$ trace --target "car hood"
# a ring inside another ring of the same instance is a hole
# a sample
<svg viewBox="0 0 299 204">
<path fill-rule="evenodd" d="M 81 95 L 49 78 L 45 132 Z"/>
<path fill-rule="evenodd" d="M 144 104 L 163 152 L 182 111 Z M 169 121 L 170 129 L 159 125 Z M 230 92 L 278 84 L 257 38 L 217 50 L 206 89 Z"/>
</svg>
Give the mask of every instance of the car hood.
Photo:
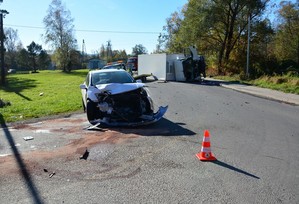
<svg viewBox="0 0 299 204">
<path fill-rule="evenodd" d="M 104 84 L 96 85 L 96 88 L 100 90 L 102 92 L 106 92 L 106 91 L 113 95 L 116 94 L 118 94 L 128 92 L 145 86 L 144 85 L 143 83 L 111 83 L 109 84 Z"/>
</svg>

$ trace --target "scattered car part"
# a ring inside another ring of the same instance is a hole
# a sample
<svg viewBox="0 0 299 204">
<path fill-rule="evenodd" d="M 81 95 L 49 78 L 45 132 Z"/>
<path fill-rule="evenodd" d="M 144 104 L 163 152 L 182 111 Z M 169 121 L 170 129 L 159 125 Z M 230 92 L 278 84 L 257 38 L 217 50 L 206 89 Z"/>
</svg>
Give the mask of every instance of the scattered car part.
<svg viewBox="0 0 299 204">
<path fill-rule="evenodd" d="M 26 141 L 35 139 L 31 136 L 26 136 L 28 137 L 24 137 L 22 138 Z"/>
<path fill-rule="evenodd" d="M 55 172 L 51 172 L 53 173 L 49 174 L 49 177 L 52 178 L 55 174 Z"/>
<path fill-rule="evenodd" d="M 86 149 L 84 153 L 80 158 L 81 159 L 87 160 L 88 156 L 89 156 L 89 152 L 87 148 Z"/>
</svg>

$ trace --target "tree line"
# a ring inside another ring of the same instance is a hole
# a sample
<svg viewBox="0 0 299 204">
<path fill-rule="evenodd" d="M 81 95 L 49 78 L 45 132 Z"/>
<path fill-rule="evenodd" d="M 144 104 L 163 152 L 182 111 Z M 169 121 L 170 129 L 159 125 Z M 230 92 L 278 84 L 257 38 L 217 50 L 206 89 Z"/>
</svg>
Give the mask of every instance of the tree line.
<svg viewBox="0 0 299 204">
<path fill-rule="evenodd" d="M 290 71 L 298 72 L 299 62 L 299 0 L 293 1 L 282 1 L 277 5 L 275 23 L 266 14 L 267 9 L 273 11 L 273 3 L 269 0 L 188 0 L 181 10 L 173 12 L 167 19 L 162 33 L 158 37 L 157 47 L 154 53 L 166 52 L 171 53 L 182 53 L 184 49 L 194 44 L 200 53 L 205 56 L 210 69 L 220 74 L 238 74 L 245 75 L 248 45 L 248 40 L 250 45 L 250 76 L 255 77 L 266 75 L 280 74 Z M 102 44 L 98 51 L 91 55 L 78 51 L 77 41 L 74 36 L 74 23 L 69 10 L 62 4 L 61 0 L 52 0 L 43 20 L 46 32 L 43 36 L 45 42 L 50 46 L 52 51 L 49 53 L 33 41 L 24 48 L 18 37 L 17 30 L 10 28 L 5 28 L 5 62 L 7 68 L 29 69 L 34 72 L 38 69 L 56 68 L 68 72 L 75 69 L 84 67 L 84 62 L 91 58 L 99 58 L 108 62 L 119 60 L 125 60 L 129 57 L 125 50 L 113 50 L 111 41 L 107 41 L 106 45 Z M 140 44 L 132 48 L 132 55 L 144 54 L 148 52 L 144 46 Z"/>
<path fill-rule="evenodd" d="M 191 45 L 195 45 L 201 54 L 205 55 L 208 61 L 209 67 L 215 70 L 219 74 L 244 74 L 246 65 L 248 45 L 248 38 L 250 47 L 250 76 L 255 77 L 266 74 L 268 75 L 279 74 L 294 70 L 298 72 L 299 68 L 299 0 L 295 2 L 289 1 L 281 1 L 279 5 L 275 5 L 269 0 L 189 0 L 181 10 L 172 13 L 166 20 L 166 24 L 163 29 L 164 33 L 159 36 L 158 40 L 157 51 L 168 52 L 172 53 L 179 52 Z M 265 15 L 265 11 L 271 9 L 276 6 L 279 6 L 275 13 L 277 17 L 272 21 Z M 250 21 L 250 27 L 247 26 Z M 250 31 L 248 36 L 249 27 Z"/>
<path fill-rule="evenodd" d="M 79 51 L 75 48 L 67 51 L 68 55 L 62 55 L 62 50 L 59 48 L 54 50 L 54 52 L 48 53 L 49 52 L 41 47 L 43 46 L 33 42 L 24 48 L 18 36 L 17 30 L 10 28 L 4 28 L 5 40 L 4 42 L 5 46 L 5 65 L 9 71 L 9 69 L 21 71 L 30 71 L 34 73 L 38 70 L 57 69 L 67 72 L 69 72 L 75 69 L 87 68 L 87 64 L 90 59 L 98 58 L 103 60 L 107 62 L 112 62 L 121 60 L 125 62 L 131 55 L 128 55 L 125 50 L 113 50 L 111 40 L 108 41 L 107 45 L 102 44 L 99 50 L 91 54 L 84 53 Z M 144 54 L 148 52 L 145 47 L 141 44 L 137 44 L 132 48 L 132 56 L 136 56 L 140 54 Z"/>
</svg>

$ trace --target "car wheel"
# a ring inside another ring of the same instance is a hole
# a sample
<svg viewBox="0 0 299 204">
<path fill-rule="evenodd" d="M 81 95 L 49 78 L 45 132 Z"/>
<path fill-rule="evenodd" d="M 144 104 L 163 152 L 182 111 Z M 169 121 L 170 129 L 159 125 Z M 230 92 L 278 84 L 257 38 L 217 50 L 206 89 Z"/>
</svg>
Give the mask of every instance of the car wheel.
<svg viewBox="0 0 299 204">
<path fill-rule="evenodd" d="M 97 104 L 89 100 L 87 102 L 86 109 L 87 117 L 88 121 L 92 124 L 94 123 L 93 120 L 94 122 L 97 118 L 97 110 L 98 112 L 96 105 Z"/>
</svg>

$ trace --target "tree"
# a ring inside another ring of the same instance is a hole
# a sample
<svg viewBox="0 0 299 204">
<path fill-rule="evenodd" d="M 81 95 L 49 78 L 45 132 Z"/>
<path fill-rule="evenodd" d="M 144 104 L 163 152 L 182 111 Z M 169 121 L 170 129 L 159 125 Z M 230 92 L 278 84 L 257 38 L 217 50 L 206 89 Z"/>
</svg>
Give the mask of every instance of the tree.
<svg viewBox="0 0 299 204">
<path fill-rule="evenodd" d="M 10 68 L 15 69 L 17 68 L 16 58 L 17 54 L 17 51 L 18 47 L 22 47 L 22 44 L 18 36 L 18 31 L 11 28 L 5 28 L 4 31 L 5 39 L 4 43 L 6 51 L 5 54 L 5 61 Z"/>
<path fill-rule="evenodd" d="M 127 54 L 125 50 L 113 50 L 113 61 L 122 60 L 126 60 L 127 58 Z"/>
<path fill-rule="evenodd" d="M 107 54 L 106 56 L 106 50 L 104 45 L 102 44 L 100 48 L 100 52 L 99 55 L 100 59 L 104 59 L 102 60 L 106 59 Z"/>
<path fill-rule="evenodd" d="M 276 54 L 277 58 L 281 61 L 285 61 L 290 60 L 297 63 L 297 67 L 299 64 L 299 4 L 298 0 L 297 1 L 297 3 L 292 3 L 288 1 L 283 1 L 280 3 L 279 16 L 280 23 L 278 26 L 276 38 Z"/>
<path fill-rule="evenodd" d="M 44 17 L 43 21 L 45 25 L 46 30 L 45 37 L 45 42 L 51 44 L 54 49 L 56 55 L 55 60 L 57 66 L 62 68 L 64 72 L 65 71 L 70 71 L 71 66 L 67 66 L 71 63 L 70 55 L 71 51 L 77 47 L 76 40 L 74 37 L 74 31 L 73 18 L 71 18 L 71 14 L 69 10 L 66 9 L 64 5 L 62 5 L 61 0 L 53 0 L 49 6 L 47 15 Z"/>
<path fill-rule="evenodd" d="M 184 17 L 177 18 L 173 18 L 178 15 L 172 14 L 172 19 L 178 19 L 175 20 L 177 27 L 169 23 L 168 28 L 179 28 L 171 32 L 167 32 L 171 35 L 168 40 L 170 44 L 169 47 L 173 51 L 181 51 L 181 49 L 191 45 L 196 45 L 201 52 L 207 53 L 215 55 L 218 72 L 221 73 L 228 71 L 232 52 L 240 42 L 241 36 L 246 34 L 248 21 L 248 17 L 250 17 L 252 22 L 259 21 L 259 17 L 262 13 L 268 0 L 200 0 L 202 1 L 194 0 L 189 0 L 187 4 L 182 11 Z"/>
<path fill-rule="evenodd" d="M 157 51 L 159 52 L 160 49 L 164 49 L 167 50 L 167 49 L 172 52 L 176 52 L 182 49 L 182 48 L 178 42 L 178 40 L 176 40 L 177 34 L 179 32 L 183 19 L 183 12 L 186 7 L 185 5 L 184 9 L 181 10 L 183 11 L 176 11 L 172 13 L 170 17 L 166 19 L 166 24 L 167 25 L 163 26 L 163 30 L 167 32 L 167 34 L 160 34 L 158 38 L 158 42 Z"/>
<path fill-rule="evenodd" d="M 42 46 L 38 44 L 37 44 L 33 41 L 28 47 L 27 45 L 28 54 L 29 58 L 31 63 L 30 63 L 33 70 L 32 70 L 34 74 L 36 72 L 37 62 L 36 64 L 37 58 L 37 56 L 41 53 L 42 49 Z"/>
<path fill-rule="evenodd" d="M 250 75 L 252 78 L 257 77 L 264 74 L 272 74 L 277 68 L 276 64 L 276 60 L 274 58 L 273 46 L 274 32 L 271 23 L 269 19 L 265 19 L 261 21 L 254 21 L 251 26 L 250 45 L 250 50 L 252 50 L 250 53 Z M 241 34 L 240 38 L 236 44 L 234 49 L 231 52 L 229 62 L 229 69 L 230 73 L 237 74 L 241 74 L 241 76 L 245 76 L 245 66 L 247 62 L 247 33 L 243 33 L 245 34 Z"/>
<path fill-rule="evenodd" d="M 29 55 L 28 51 L 24 48 L 21 48 L 19 52 L 18 51 L 17 56 L 16 58 L 19 69 L 23 70 L 26 69 L 27 71 L 28 67 L 30 67 L 29 61 L 28 58 L 29 60 Z"/>
<path fill-rule="evenodd" d="M 107 44 L 105 47 L 103 44 L 101 45 L 99 57 L 103 60 L 106 60 L 108 62 L 112 62 L 113 60 L 113 56 L 112 45 L 110 39 L 109 41 L 108 39 Z"/>
<path fill-rule="evenodd" d="M 132 48 L 132 55 L 135 55 L 136 56 L 140 54 L 147 54 L 147 49 L 141 44 L 137 44 L 139 45 L 134 45 L 136 46 Z"/>
<path fill-rule="evenodd" d="M 105 46 L 102 44 L 100 48 L 99 54 L 99 58 L 108 62 L 112 62 L 120 60 L 126 60 L 127 58 L 127 54 L 125 50 L 113 50 L 112 48 L 112 44 L 110 40 L 108 40 L 107 43 L 107 45 Z"/>
<path fill-rule="evenodd" d="M 40 70 L 43 70 L 48 69 L 48 68 L 51 63 L 51 59 L 47 52 L 45 50 L 41 50 L 38 56 L 37 61 L 38 66 Z"/>
<path fill-rule="evenodd" d="M 70 60 L 68 66 L 69 66 L 68 68 L 69 70 L 78 69 L 82 67 L 81 61 L 80 58 L 81 60 L 81 55 L 80 51 L 78 51 L 74 49 L 70 51 Z"/>
</svg>

